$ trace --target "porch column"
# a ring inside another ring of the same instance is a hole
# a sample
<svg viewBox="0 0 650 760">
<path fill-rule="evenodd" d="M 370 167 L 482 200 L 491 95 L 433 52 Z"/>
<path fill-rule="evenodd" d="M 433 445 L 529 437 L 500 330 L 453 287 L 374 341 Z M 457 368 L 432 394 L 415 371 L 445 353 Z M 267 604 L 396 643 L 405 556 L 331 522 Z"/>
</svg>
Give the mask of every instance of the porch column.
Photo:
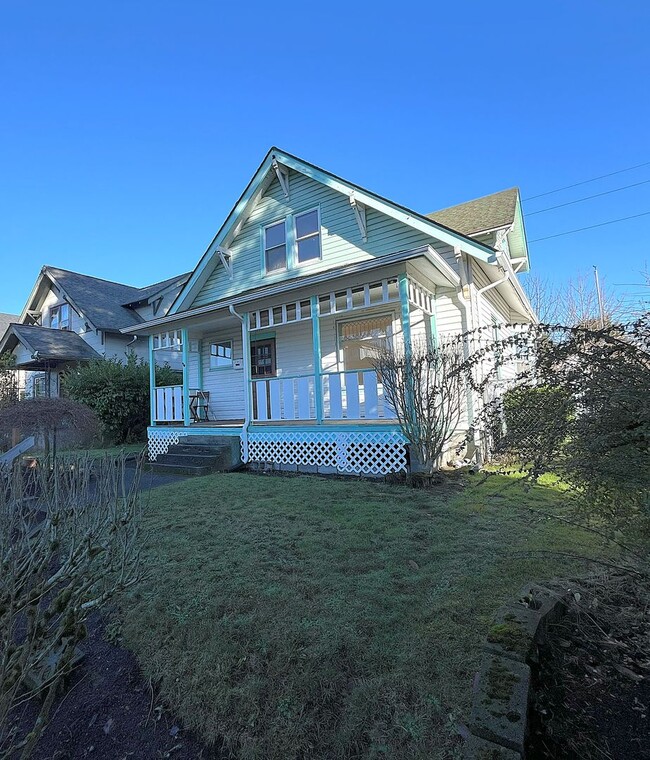
<svg viewBox="0 0 650 760">
<path fill-rule="evenodd" d="M 154 341 L 154 336 L 150 335 L 148 339 L 149 343 L 149 372 L 150 394 L 150 422 L 151 426 L 156 426 L 155 417 L 156 406 L 155 389 L 156 388 L 155 381 L 155 353 L 153 349 Z"/>
<path fill-rule="evenodd" d="M 403 273 L 398 276 L 398 281 L 401 309 L 401 318 L 405 357 L 409 360 L 412 353 L 410 312 L 407 274 Z"/>
<path fill-rule="evenodd" d="M 183 422 L 184 426 L 190 426 L 190 410 L 189 387 L 189 337 L 187 328 L 181 329 L 182 353 L 183 377 Z"/>
<path fill-rule="evenodd" d="M 321 346 L 320 325 L 318 309 L 318 297 L 313 294 L 310 298 L 311 306 L 312 333 L 313 343 L 314 387 L 314 394 L 316 421 L 320 424 L 323 419 L 322 375 L 322 358 Z"/>
</svg>

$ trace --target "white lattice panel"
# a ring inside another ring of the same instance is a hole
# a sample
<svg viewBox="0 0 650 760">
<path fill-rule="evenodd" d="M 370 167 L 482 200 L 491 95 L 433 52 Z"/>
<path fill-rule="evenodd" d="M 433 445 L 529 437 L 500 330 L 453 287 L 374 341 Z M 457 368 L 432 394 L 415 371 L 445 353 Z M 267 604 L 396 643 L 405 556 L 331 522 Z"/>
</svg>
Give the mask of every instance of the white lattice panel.
<svg viewBox="0 0 650 760">
<path fill-rule="evenodd" d="M 342 472 L 359 474 L 364 473 L 379 475 L 406 470 L 407 466 L 405 441 L 398 432 L 312 432 L 289 431 L 285 432 L 251 433 L 248 439 L 248 461 L 311 466 L 334 467 Z"/>
<path fill-rule="evenodd" d="M 158 455 L 167 453 L 170 446 L 178 444 L 181 437 L 187 436 L 187 433 L 175 430 L 153 429 L 148 430 L 148 453 L 150 461 L 155 461 Z"/>
</svg>

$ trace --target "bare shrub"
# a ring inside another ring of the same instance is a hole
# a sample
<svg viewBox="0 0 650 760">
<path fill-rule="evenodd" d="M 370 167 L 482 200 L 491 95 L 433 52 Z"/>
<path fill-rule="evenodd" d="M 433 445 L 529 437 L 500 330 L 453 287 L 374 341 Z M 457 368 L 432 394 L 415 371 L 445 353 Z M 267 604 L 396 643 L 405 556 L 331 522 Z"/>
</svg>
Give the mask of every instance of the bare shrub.
<svg viewBox="0 0 650 760">
<path fill-rule="evenodd" d="M 375 367 L 381 378 L 388 403 L 395 411 L 400 428 L 423 468 L 430 474 L 438 467 L 440 458 L 449 445 L 459 425 L 467 400 L 468 381 L 462 343 L 455 338 L 431 345 L 426 343 L 415 344 L 409 351 L 391 347 L 381 350 L 375 360 Z"/>
<path fill-rule="evenodd" d="M 19 756 L 23 760 L 30 756 L 46 724 L 56 693 L 70 669 L 76 646 L 86 635 L 85 624 L 89 615 L 122 591 L 136 584 L 142 575 L 140 552 L 139 465 L 131 484 L 127 485 L 125 457 L 109 457 L 93 460 L 80 455 L 54 467 L 14 468 L 10 475 L 0 478 L 0 758 Z M 42 698 L 40 711 L 28 736 L 16 736 L 12 721 L 18 707 L 36 695 Z"/>
</svg>

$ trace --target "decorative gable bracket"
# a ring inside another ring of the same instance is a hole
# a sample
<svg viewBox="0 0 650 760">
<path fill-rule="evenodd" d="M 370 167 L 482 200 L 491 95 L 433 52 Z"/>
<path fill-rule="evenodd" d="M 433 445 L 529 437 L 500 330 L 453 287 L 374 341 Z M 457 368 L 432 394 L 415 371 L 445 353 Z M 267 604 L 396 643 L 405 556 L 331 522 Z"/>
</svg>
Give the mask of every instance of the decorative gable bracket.
<svg viewBox="0 0 650 760">
<path fill-rule="evenodd" d="M 229 279 L 233 279 L 232 255 L 231 251 L 223 247 L 219 246 L 216 250 L 220 258 L 222 264 L 227 273 L 228 273 Z"/>
<path fill-rule="evenodd" d="M 274 159 L 272 165 L 280 184 L 285 197 L 289 198 L 289 172 L 287 168 L 279 164 L 277 160 Z"/>
<path fill-rule="evenodd" d="M 357 201 L 353 191 L 349 197 L 350 204 L 354 212 L 358 227 L 364 242 L 367 242 L 367 232 L 366 209 L 365 205 Z"/>
</svg>

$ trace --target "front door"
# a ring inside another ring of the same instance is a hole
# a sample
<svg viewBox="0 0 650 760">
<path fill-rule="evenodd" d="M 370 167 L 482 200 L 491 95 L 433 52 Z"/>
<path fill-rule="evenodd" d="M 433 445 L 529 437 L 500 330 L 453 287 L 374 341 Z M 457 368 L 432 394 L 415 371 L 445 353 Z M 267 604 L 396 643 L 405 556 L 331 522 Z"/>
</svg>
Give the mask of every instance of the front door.
<svg viewBox="0 0 650 760">
<path fill-rule="evenodd" d="M 253 378 L 275 377 L 276 371 L 275 344 L 275 338 L 251 342 L 251 374 Z"/>
</svg>

